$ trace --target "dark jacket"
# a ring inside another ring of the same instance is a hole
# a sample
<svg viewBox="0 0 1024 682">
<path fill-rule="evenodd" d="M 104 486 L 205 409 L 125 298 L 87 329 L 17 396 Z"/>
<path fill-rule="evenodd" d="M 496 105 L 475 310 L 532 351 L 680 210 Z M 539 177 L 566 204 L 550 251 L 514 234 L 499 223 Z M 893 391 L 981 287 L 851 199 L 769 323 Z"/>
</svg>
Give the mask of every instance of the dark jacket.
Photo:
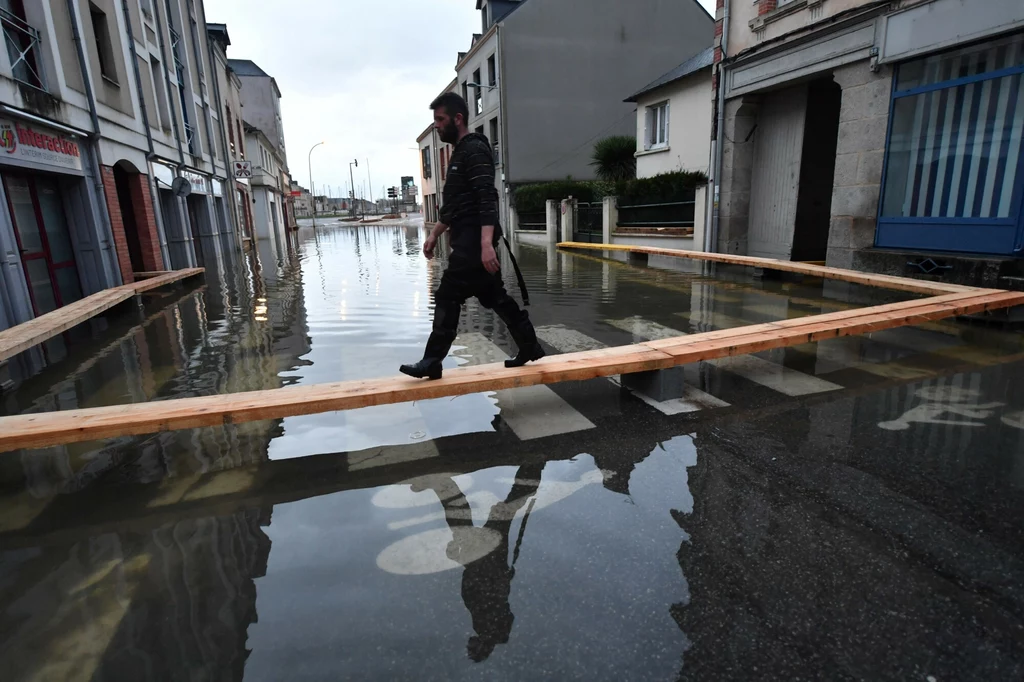
<svg viewBox="0 0 1024 682">
<path fill-rule="evenodd" d="M 481 226 L 494 225 L 494 243 L 496 247 L 501 231 L 498 214 L 498 192 L 495 186 L 495 169 L 494 154 L 488 139 L 480 133 L 471 133 L 464 137 L 456 146 L 452 155 L 443 192 L 443 204 L 439 216 L 440 220 L 450 228 L 452 249 L 469 255 L 480 254 Z"/>
</svg>

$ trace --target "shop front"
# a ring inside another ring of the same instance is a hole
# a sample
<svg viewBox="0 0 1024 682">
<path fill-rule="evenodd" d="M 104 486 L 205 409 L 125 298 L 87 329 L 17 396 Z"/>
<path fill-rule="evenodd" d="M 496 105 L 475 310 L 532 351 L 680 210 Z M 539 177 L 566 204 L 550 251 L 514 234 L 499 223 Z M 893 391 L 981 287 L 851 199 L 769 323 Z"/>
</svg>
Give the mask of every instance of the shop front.
<svg viewBox="0 0 1024 682">
<path fill-rule="evenodd" d="M 1024 75 L 1024 33 L 1019 33 L 904 61 L 896 64 L 876 246 L 883 248 L 1021 257 L 1024 246 Z"/>
<path fill-rule="evenodd" d="M 86 178 L 91 167 L 83 160 L 87 152 L 77 134 L 11 118 L 0 118 L 0 183 L 4 210 L 0 212 L 0 247 L 3 253 L 3 266 L 0 272 L 3 288 L 2 327 L 7 327 L 52 311 L 106 287 L 121 283 L 108 262 L 111 248 L 109 229 L 104 229 L 97 213 L 98 204 Z"/>
</svg>

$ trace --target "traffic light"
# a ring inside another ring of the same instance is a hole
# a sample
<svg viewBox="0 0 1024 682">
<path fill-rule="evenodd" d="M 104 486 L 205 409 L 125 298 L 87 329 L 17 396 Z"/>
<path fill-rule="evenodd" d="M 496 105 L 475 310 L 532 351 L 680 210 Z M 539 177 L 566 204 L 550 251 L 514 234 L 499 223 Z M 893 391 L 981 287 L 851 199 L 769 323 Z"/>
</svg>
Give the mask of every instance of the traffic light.
<svg viewBox="0 0 1024 682">
<path fill-rule="evenodd" d="M 388 198 L 392 199 L 397 198 L 398 194 L 397 192 L 397 188 L 391 186 L 388 190 Z"/>
</svg>

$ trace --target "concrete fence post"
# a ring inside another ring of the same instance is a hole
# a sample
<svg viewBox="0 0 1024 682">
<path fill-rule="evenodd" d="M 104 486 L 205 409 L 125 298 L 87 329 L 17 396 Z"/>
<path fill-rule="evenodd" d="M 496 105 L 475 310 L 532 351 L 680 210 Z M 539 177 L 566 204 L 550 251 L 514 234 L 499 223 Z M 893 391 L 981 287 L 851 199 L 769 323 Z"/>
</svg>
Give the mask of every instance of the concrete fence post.
<svg viewBox="0 0 1024 682">
<path fill-rule="evenodd" d="M 558 218 L 559 206 L 557 201 L 553 200 L 546 200 L 546 223 L 547 239 L 548 243 L 553 245 L 558 243 Z"/>
<path fill-rule="evenodd" d="M 613 196 L 608 196 L 603 198 L 603 243 L 608 244 L 612 244 L 612 235 L 618 225 L 618 218 L 617 197 Z"/>
<path fill-rule="evenodd" d="M 518 214 L 514 206 L 509 206 L 508 213 L 507 236 L 511 244 L 517 244 L 519 239 L 517 235 L 519 228 L 519 221 Z"/>
<path fill-rule="evenodd" d="M 573 235 L 575 231 L 575 212 L 573 209 L 575 205 L 575 200 L 571 198 L 561 201 L 562 218 L 561 241 L 566 242 L 573 241 Z"/>
</svg>

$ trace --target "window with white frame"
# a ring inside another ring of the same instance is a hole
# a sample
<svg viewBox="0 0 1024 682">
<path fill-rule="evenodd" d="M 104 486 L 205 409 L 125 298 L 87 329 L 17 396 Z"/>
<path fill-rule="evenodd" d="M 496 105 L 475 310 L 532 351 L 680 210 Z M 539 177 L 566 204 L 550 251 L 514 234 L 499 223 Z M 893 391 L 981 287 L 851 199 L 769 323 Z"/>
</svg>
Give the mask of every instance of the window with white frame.
<svg viewBox="0 0 1024 682">
<path fill-rule="evenodd" d="M 646 125 L 645 150 L 651 150 L 665 148 L 669 143 L 669 102 L 665 101 L 646 108 Z"/>
</svg>

